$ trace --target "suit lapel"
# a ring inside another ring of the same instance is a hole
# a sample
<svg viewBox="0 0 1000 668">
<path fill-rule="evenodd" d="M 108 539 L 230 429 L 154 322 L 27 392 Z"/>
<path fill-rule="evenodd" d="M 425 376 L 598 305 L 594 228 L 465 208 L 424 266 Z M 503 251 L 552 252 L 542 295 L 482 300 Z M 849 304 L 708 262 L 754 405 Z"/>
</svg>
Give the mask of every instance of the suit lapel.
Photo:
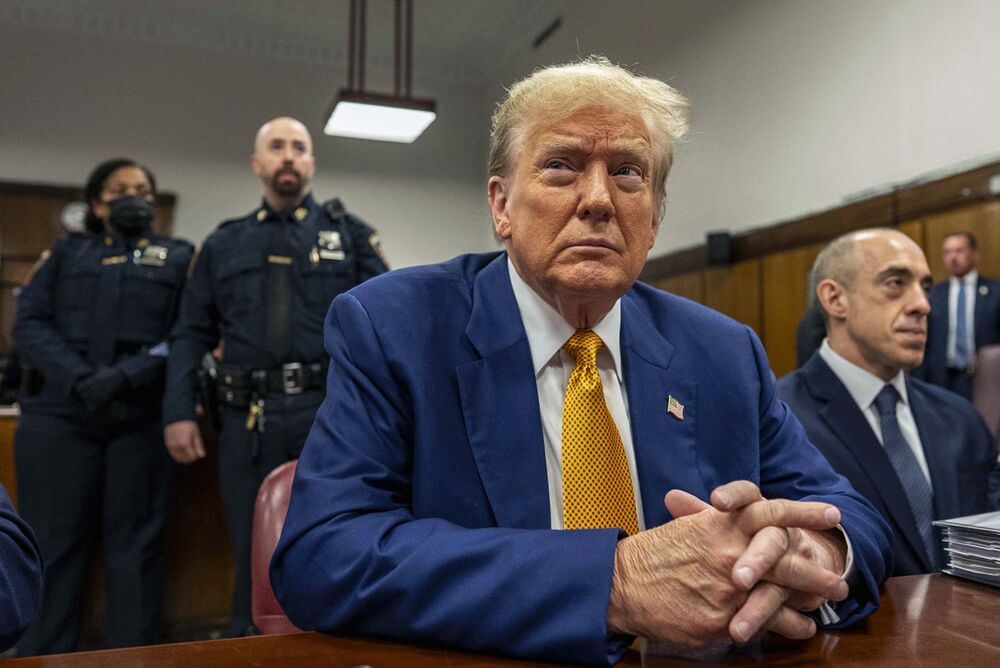
<svg viewBox="0 0 1000 668">
<path fill-rule="evenodd" d="M 481 479 L 499 526 L 538 529 L 551 527 L 543 436 L 530 350 L 509 279 L 506 254 L 502 253 L 477 275 L 473 288 L 473 307 L 465 333 L 482 358 L 456 368 L 464 417 L 469 440 Z"/>
<path fill-rule="evenodd" d="M 804 368 L 809 390 L 820 403 L 824 404 L 819 411 L 820 417 L 837 436 L 856 460 L 902 533 L 896 540 L 906 540 L 920 559 L 926 569 L 930 570 L 930 564 L 926 563 L 925 549 L 905 493 L 893 467 L 865 417 L 848 391 L 822 358 L 818 354 L 813 356 Z"/>
<path fill-rule="evenodd" d="M 989 286 L 983 278 L 978 277 L 974 300 L 974 341 L 977 348 L 988 344 L 992 336 L 988 329 L 994 324 L 989 321 L 988 306 L 993 296 L 989 294 Z M 980 292 L 985 289 L 987 294 Z"/>
<path fill-rule="evenodd" d="M 956 451 L 951 447 L 950 433 L 941 418 L 940 408 L 932 405 L 918 388 L 907 379 L 907 391 L 911 411 L 916 423 L 924 454 L 929 468 L 934 494 L 935 519 L 951 518 L 959 515 L 958 499 L 954 495 L 942 493 L 946 490 L 956 490 L 960 488 L 957 477 L 958 468 L 955 464 Z"/>
<path fill-rule="evenodd" d="M 663 496 L 669 489 L 680 488 L 704 499 L 709 493 L 701 476 L 696 445 L 698 407 L 697 400 L 697 383 L 678 379 L 669 369 L 675 358 L 675 348 L 654 327 L 639 304 L 628 293 L 622 300 L 622 355 L 629 414 L 644 517 L 647 529 L 657 526 L 671 519 L 663 504 Z M 668 396 L 672 396 L 683 405 L 683 421 L 667 412 Z"/>
</svg>

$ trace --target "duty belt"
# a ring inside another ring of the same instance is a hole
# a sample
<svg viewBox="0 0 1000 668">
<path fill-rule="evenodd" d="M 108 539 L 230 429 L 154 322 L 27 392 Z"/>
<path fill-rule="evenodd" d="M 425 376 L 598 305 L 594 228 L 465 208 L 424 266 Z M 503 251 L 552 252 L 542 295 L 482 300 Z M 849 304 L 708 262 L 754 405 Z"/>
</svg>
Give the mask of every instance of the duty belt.
<svg viewBox="0 0 1000 668">
<path fill-rule="evenodd" d="M 225 404 L 244 407 L 270 393 L 293 395 L 300 394 L 308 390 L 319 389 L 325 387 L 326 364 L 319 362 L 311 363 L 289 363 L 276 368 L 255 370 L 221 367 L 217 374 L 218 383 L 217 390 L 219 401 Z"/>
</svg>

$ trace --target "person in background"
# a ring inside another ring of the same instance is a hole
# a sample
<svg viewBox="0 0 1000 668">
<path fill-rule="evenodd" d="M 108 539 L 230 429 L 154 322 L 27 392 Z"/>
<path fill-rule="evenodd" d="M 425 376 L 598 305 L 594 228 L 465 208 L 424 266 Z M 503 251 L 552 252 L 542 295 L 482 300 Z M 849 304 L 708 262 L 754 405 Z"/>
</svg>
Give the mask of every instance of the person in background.
<svg viewBox="0 0 1000 668">
<path fill-rule="evenodd" d="M 980 415 L 966 399 L 907 375 L 924 357 L 931 275 L 921 248 L 907 236 L 890 228 L 858 231 L 836 239 L 818 255 L 813 269 L 817 300 L 826 315 L 828 338 L 803 367 L 778 381 L 778 393 L 802 422 L 811 442 L 826 456 L 833 468 L 846 477 L 885 516 L 894 532 L 894 576 L 933 572 L 942 566 L 943 551 L 931 521 L 996 510 L 1000 491 L 1000 472 L 995 441 Z"/>
<path fill-rule="evenodd" d="M 270 569 L 275 592 L 291 621 L 302 628 L 441 643 L 482 651 L 587 663 L 616 662 L 637 635 L 694 648 L 728 636 L 743 644 L 765 629 L 792 638 L 810 638 L 819 622 L 830 627 L 848 625 L 877 608 L 878 585 L 888 573 L 890 531 L 876 513 L 808 442 L 799 423 L 777 398 L 764 352 L 753 331 L 707 308 L 636 282 L 659 228 L 674 144 L 686 131 L 687 102 L 675 89 L 595 57 L 583 62 L 542 69 L 512 87 L 494 115 L 487 190 L 494 228 L 506 251 L 462 256 L 440 264 L 401 270 L 370 281 L 335 299 L 327 321 L 326 346 L 332 360 L 326 395 L 297 468 L 287 518 Z"/>
<path fill-rule="evenodd" d="M 37 613 L 40 606 L 42 587 L 42 560 L 39 548 L 31 528 L 17 515 L 4 488 L 0 484 L 0 651 L 6 650 L 14 644 Z"/>
<path fill-rule="evenodd" d="M 203 243 L 184 294 L 179 321 L 173 335 L 164 408 L 165 440 L 172 458 L 186 464 L 205 456 L 195 417 L 197 374 L 205 353 L 224 342 L 217 372 L 219 416 L 219 481 L 234 554 L 235 580 L 230 627 L 231 636 L 253 633 L 251 614 L 250 542 L 254 501 L 262 480 L 275 467 L 298 456 L 323 395 L 327 364 L 322 341 L 323 323 L 333 297 L 387 270 L 374 229 L 346 211 L 338 199 L 321 204 L 312 197 L 310 184 L 315 170 L 312 139 L 304 124 L 284 116 L 265 123 L 257 133 L 251 165 L 263 188 L 263 201 L 252 213 L 222 223 Z"/>
<path fill-rule="evenodd" d="M 945 387 L 971 400 L 977 348 L 1000 343 L 1000 282 L 979 275 L 977 243 L 975 236 L 968 232 L 955 232 L 944 237 L 942 244 L 942 260 L 951 276 L 949 280 L 935 285 L 930 294 L 931 313 L 928 323 L 928 336 L 924 362 L 914 372 L 915 376 L 933 384 Z"/>
<path fill-rule="evenodd" d="M 156 641 L 163 565 L 161 539 L 175 467 L 163 450 L 161 408 L 169 329 L 173 323 L 193 250 L 191 243 L 152 232 L 157 184 L 150 170 L 128 159 L 112 159 L 95 167 L 83 191 L 89 208 L 87 233 L 68 234 L 42 255 L 18 300 L 13 338 L 29 371 L 20 398 L 21 413 L 14 437 L 20 512 L 35 532 L 46 565 L 41 612 L 18 644 L 20 655 L 73 651 L 77 647 L 84 580 L 91 551 L 99 537 L 102 545 L 107 577 L 107 644 L 112 647 L 148 644 Z"/>
</svg>

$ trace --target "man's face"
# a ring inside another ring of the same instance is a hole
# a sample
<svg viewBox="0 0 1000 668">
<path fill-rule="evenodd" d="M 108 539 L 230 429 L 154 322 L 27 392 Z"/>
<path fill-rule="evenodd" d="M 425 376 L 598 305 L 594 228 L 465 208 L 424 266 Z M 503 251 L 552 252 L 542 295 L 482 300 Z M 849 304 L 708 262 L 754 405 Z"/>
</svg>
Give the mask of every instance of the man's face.
<svg viewBox="0 0 1000 668">
<path fill-rule="evenodd" d="M 972 247 L 968 238 L 963 235 L 953 235 L 945 238 L 942 245 L 943 260 L 947 270 L 954 276 L 961 278 L 976 267 L 977 253 Z"/>
<path fill-rule="evenodd" d="M 315 171 L 315 162 L 310 135 L 301 123 L 289 118 L 279 118 L 267 124 L 258 135 L 254 153 L 251 160 L 253 171 L 261 179 L 266 193 L 279 199 L 296 199 L 308 192 L 310 183 Z"/>
<path fill-rule="evenodd" d="M 927 327 L 927 316 L 930 310 L 927 293 L 932 284 L 932 278 L 922 250 L 906 236 L 896 232 L 880 232 L 855 241 L 854 255 L 857 271 L 852 285 L 844 290 L 843 300 L 848 346 L 853 354 L 844 356 L 887 381 L 900 370 L 909 370 L 919 365 L 923 358 Z"/>
<path fill-rule="evenodd" d="M 595 299 L 616 299 L 626 292 L 639 276 L 655 238 L 659 220 L 654 219 L 652 175 L 653 153 L 647 128 L 639 117 L 604 108 L 587 108 L 553 125 L 532 127 L 520 142 L 510 175 L 490 178 L 490 200 L 496 234 L 506 242 L 510 258 L 523 279 L 559 311 L 559 303 Z"/>
</svg>

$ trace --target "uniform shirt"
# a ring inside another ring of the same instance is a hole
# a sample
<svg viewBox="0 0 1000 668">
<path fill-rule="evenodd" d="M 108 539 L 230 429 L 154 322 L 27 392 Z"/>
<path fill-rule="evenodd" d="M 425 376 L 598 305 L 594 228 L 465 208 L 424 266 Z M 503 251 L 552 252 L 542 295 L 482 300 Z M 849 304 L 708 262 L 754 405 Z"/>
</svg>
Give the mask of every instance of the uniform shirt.
<svg viewBox="0 0 1000 668">
<path fill-rule="evenodd" d="M 322 328 L 333 297 L 388 269 L 378 250 L 378 241 L 373 229 L 349 213 L 335 220 L 309 194 L 297 208 L 276 212 L 265 202 L 250 215 L 224 222 L 206 239 L 196 259 L 182 299 L 179 320 L 172 334 L 164 409 L 164 424 L 194 418 L 196 374 L 204 354 L 223 340 L 224 346 L 222 365 L 248 370 L 275 368 L 287 363 L 311 363 L 326 360 Z M 281 356 L 268 349 L 267 277 L 269 265 L 279 261 L 290 268 L 287 332 L 291 338 Z M 285 228 L 290 255 L 277 258 L 268 256 L 276 226 Z"/>
<path fill-rule="evenodd" d="M 514 293 L 528 340 L 536 380 L 542 423 L 548 485 L 551 528 L 563 529 L 563 505 L 561 459 L 562 417 L 567 384 L 576 362 L 561 346 L 577 331 L 525 283 L 508 258 L 508 269 Z M 620 334 L 621 307 L 618 299 L 607 315 L 591 329 L 605 342 L 596 360 L 607 406 L 621 438 L 630 472 L 639 530 L 645 529 L 630 423 L 628 416 L 626 391 L 621 372 Z"/>
<path fill-rule="evenodd" d="M 79 408 L 70 395 L 76 382 L 93 372 L 99 364 L 113 364 L 124 373 L 133 389 L 144 388 L 163 380 L 164 358 L 157 353 L 173 325 L 194 246 L 187 241 L 149 234 L 127 239 L 112 235 L 88 233 L 72 234 L 60 240 L 42 256 L 19 298 L 14 334 L 21 357 L 45 379 L 40 397 L 22 397 L 22 403 L 42 404 L 54 410 L 74 412 Z M 89 359 L 95 338 L 113 355 L 107 360 Z"/>
<path fill-rule="evenodd" d="M 819 352 L 822 358 L 843 384 L 860 409 L 880 444 L 884 444 L 881 432 L 880 417 L 877 407 L 874 403 L 876 397 L 887 383 L 876 376 L 846 360 L 830 347 L 828 340 L 824 340 Z M 930 482 L 930 474 L 915 421 L 909 405 L 904 373 L 900 370 L 890 382 L 897 391 L 900 398 L 897 404 L 897 419 L 902 435 L 914 454 L 925 477 Z"/>
<path fill-rule="evenodd" d="M 953 276 L 949 279 L 948 318 L 948 332 L 946 352 L 947 363 L 949 367 L 955 367 L 956 334 L 957 320 L 960 315 L 957 311 L 958 297 L 959 290 L 964 290 L 966 311 L 964 315 L 966 322 L 966 348 L 968 352 L 970 365 L 975 360 L 975 322 L 974 318 L 975 308 L 976 290 L 978 279 L 978 273 L 975 269 L 960 278 Z"/>
</svg>

